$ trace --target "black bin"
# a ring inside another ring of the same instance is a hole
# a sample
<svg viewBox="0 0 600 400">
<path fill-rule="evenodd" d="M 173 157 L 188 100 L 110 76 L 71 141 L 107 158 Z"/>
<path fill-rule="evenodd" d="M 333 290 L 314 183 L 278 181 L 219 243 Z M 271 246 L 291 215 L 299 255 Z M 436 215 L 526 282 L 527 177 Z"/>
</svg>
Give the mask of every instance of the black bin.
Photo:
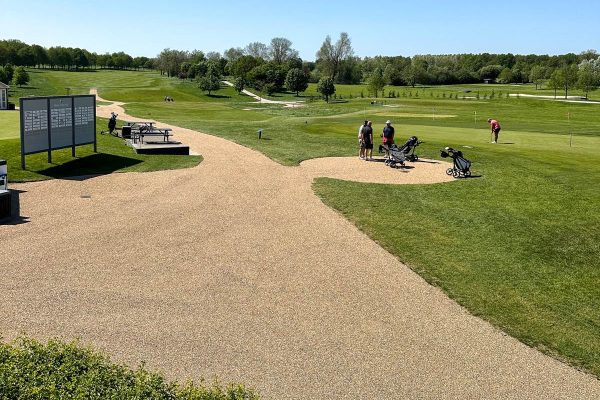
<svg viewBox="0 0 600 400">
<path fill-rule="evenodd" d="M 122 134 L 122 137 L 126 139 L 130 139 L 131 137 L 131 126 L 123 126 L 121 130 Z"/>
</svg>

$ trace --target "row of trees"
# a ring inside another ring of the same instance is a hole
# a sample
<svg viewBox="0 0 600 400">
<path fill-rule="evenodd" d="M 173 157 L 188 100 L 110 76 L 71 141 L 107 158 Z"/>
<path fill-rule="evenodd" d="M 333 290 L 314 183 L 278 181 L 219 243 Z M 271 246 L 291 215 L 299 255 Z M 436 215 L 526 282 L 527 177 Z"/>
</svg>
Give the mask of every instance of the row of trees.
<svg viewBox="0 0 600 400">
<path fill-rule="evenodd" d="M 0 65 L 8 65 L 43 68 L 78 69 L 95 68 L 133 69 L 146 68 L 153 68 L 153 60 L 147 57 L 133 57 L 123 52 L 110 53 L 102 54 L 92 53 L 84 49 L 58 46 L 47 48 L 37 45 L 29 45 L 17 40 L 0 40 Z"/>
<path fill-rule="evenodd" d="M 203 87 L 215 87 L 214 82 L 224 76 L 233 76 L 236 88 L 240 91 L 247 87 L 271 93 L 287 90 L 299 93 L 305 90 L 309 82 L 323 82 L 327 79 L 334 83 L 353 84 L 363 82 L 368 83 L 370 94 L 377 96 L 385 85 L 397 85 L 477 83 L 485 80 L 502 83 L 534 83 L 537 87 L 546 81 L 554 90 L 563 89 L 567 93 L 570 88 L 580 87 L 587 93 L 597 87 L 599 82 L 598 54 L 594 49 L 577 54 L 571 53 L 553 56 L 546 55 L 478 54 L 395 56 L 355 57 L 349 35 L 343 31 L 335 42 L 328 35 L 315 54 L 315 61 L 303 61 L 288 39 L 280 37 L 273 38 L 269 44 L 253 42 L 242 48 L 238 47 L 225 50 L 222 54 L 218 52 L 186 51 L 165 49 L 155 58 L 133 57 L 123 52 L 101 54 L 91 53 L 84 49 L 55 46 L 47 49 L 38 45 L 29 45 L 17 40 L 0 40 L 0 66 L 18 66 L 71 69 L 100 68 L 130 69 L 153 68 L 170 77 L 203 81 Z"/>
</svg>

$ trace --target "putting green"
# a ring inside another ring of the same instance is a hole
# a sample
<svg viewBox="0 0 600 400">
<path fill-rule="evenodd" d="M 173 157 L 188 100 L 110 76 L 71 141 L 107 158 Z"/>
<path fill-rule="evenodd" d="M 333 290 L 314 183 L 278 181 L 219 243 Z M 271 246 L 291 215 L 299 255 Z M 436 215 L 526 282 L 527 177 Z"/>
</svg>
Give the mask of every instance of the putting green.
<svg viewBox="0 0 600 400">
<path fill-rule="evenodd" d="M 19 112 L 11 110 L 2 110 L 0 113 L 0 140 L 7 139 L 11 139 L 18 138 L 20 134 Z"/>
</svg>

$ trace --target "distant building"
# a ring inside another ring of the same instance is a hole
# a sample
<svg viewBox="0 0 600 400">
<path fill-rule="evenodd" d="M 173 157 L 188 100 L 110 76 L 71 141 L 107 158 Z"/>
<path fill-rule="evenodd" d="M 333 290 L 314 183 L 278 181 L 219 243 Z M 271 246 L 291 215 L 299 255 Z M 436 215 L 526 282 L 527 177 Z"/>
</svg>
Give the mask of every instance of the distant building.
<svg viewBox="0 0 600 400">
<path fill-rule="evenodd" d="M 8 109 L 8 92 L 9 86 L 1 82 L 0 83 L 0 110 L 3 110 Z"/>
</svg>

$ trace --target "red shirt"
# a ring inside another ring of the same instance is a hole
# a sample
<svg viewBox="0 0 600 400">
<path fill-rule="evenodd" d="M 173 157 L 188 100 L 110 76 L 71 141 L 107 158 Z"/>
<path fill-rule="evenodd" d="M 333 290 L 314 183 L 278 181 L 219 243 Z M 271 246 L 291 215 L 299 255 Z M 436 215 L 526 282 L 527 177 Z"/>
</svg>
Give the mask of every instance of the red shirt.
<svg viewBox="0 0 600 400">
<path fill-rule="evenodd" d="M 490 122 L 491 126 L 491 129 L 494 130 L 499 129 L 501 128 L 499 122 L 495 120 L 491 120 Z"/>
</svg>

